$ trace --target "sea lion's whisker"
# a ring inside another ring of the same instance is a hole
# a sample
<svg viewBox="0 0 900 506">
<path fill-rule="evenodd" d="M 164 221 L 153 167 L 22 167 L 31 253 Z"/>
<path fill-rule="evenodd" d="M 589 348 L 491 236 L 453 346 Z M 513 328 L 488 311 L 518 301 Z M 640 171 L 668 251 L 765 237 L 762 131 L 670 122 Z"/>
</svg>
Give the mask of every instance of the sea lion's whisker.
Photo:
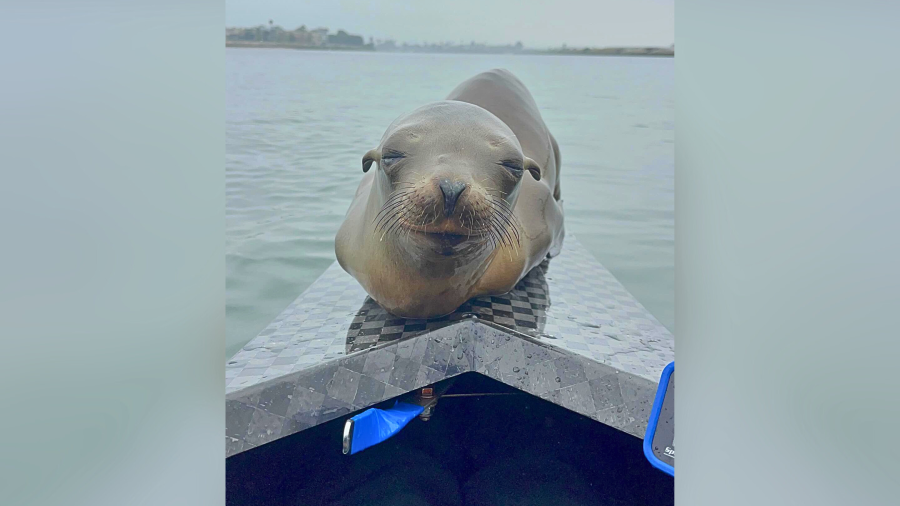
<svg viewBox="0 0 900 506">
<path fill-rule="evenodd" d="M 517 257 L 519 253 L 520 239 L 518 234 L 518 230 L 514 227 L 508 226 L 504 228 L 509 238 L 509 243 L 510 247 L 514 250 Z"/>
<path fill-rule="evenodd" d="M 509 232 L 507 227 L 503 224 L 501 222 L 498 217 L 493 217 L 493 221 L 498 227 L 498 231 L 503 239 L 503 243 L 510 247 L 513 247 L 512 238 Z"/>
<path fill-rule="evenodd" d="M 394 221 L 389 221 L 384 227 L 384 231 L 382 237 L 383 237 L 390 234 L 396 223 L 396 219 L 392 220 Z"/>
<path fill-rule="evenodd" d="M 479 229 L 489 234 L 493 237 L 494 235 L 494 228 L 490 221 L 485 219 L 483 215 L 479 215 Z"/>
<path fill-rule="evenodd" d="M 389 208 L 398 203 L 404 202 L 404 198 L 412 192 L 399 192 L 392 195 L 383 205 L 379 214 Z"/>
<path fill-rule="evenodd" d="M 504 230 L 511 233 L 511 235 L 515 237 L 515 246 L 517 246 L 520 242 L 520 238 L 519 233 L 517 227 L 510 222 L 508 218 L 498 214 L 500 220 L 503 221 Z M 513 246 L 514 244 L 509 244 Z M 512 240 L 512 237 L 509 239 Z"/>
<path fill-rule="evenodd" d="M 379 214 L 389 213 L 398 207 L 403 205 L 404 203 L 401 198 L 397 200 L 390 202 L 383 206 Z"/>
<path fill-rule="evenodd" d="M 505 201 L 500 200 L 496 202 L 492 200 L 488 202 L 496 209 L 499 209 L 503 210 L 501 214 L 512 222 L 511 225 L 518 228 L 520 225 L 517 218 L 515 214 Z"/>
<path fill-rule="evenodd" d="M 386 221 L 390 221 L 394 215 L 396 215 L 399 210 L 402 206 L 402 204 L 398 204 L 391 207 L 392 208 L 385 209 L 384 214 L 380 213 L 381 216 L 378 220 L 376 224 L 376 229 L 384 225 Z"/>
<path fill-rule="evenodd" d="M 414 192 L 411 191 L 398 191 L 393 193 L 387 200 L 373 221 L 375 224 L 375 230 L 378 230 L 383 223 L 385 219 L 406 203 L 407 202 L 403 199 Z"/>
<path fill-rule="evenodd" d="M 496 241 L 494 232 L 492 228 L 487 230 L 487 235 L 488 243 L 489 243 L 492 250 L 497 248 L 496 247 Z"/>
<path fill-rule="evenodd" d="M 405 196 L 399 196 L 399 197 L 392 199 L 385 204 L 382 209 L 386 209 L 391 208 L 396 205 L 399 204 L 401 205 L 406 203 L 405 198 Z"/>
<path fill-rule="evenodd" d="M 513 226 L 512 218 L 511 217 L 512 215 L 508 213 L 505 209 L 494 206 L 494 210 L 497 212 L 495 214 L 502 219 L 511 226 Z"/>
<path fill-rule="evenodd" d="M 485 191 L 486 193 L 491 194 L 492 192 L 496 192 L 501 195 L 503 196 L 507 196 L 510 194 L 507 192 L 505 192 L 501 191 L 503 190 L 486 188 Z"/>
<path fill-rule="evenodd" d="M 497 236 L 498 240 L 498 244 L 502 245 L 505 244 L 505 237 L 503 233 L 503 227 L 497 220 L 495 216 L 491 215 L 488 219 L 492 233 Z"/>
<path fill-rule="evenodd" d="M 512 218 L 504 212 L 502 212 L 497 208 L 494 209 L 498 211 L 493 215 L 504 230 L 511 229 L 513 235 L 515 235 L 517 244 L 521 239 L 518 230 L 518 226 L 514 221 L 514 217 Z M 513 246 L 512 242 L 509 246 Z"/>
<path fill-rule="evenodd" d="M 401 226 L 402 218 L 402 213 L 397 213 L 394 220 L 389 227 L 387 231 L 387 233 L 391 233 L 399 226 Z"/>
<path fill-rule="evenodd" d="M 490 205 L 494 212 L 494 214 L 501 215 L 505 221 L 509 221 L 511 226 L 518 225 L 518 223 L 514 223 L 515 218 L 513 213 L 511 213 L 508 209 L 494 205 Z"/>
<path fill-rule="evenodd" d="M 425 224 L 425 220 L 424 217 L 425 213 L 425 209 L 424 208 L 420 208 L 420 210 L 419 214 L 415 219 L 414 221 L 418 222 L 421 218 L 422 221 L 420 225 L 420 226 Z"/>
<path fill-rule="evenodd" d="M 508 211 L 512 212 L 512 208 L 510 204 L 506 200 L 499 198 L 489 198 L 488 202 L 496 206 L 502 207 Z"/>
<path fill-rule="evenodd" d="M 469 209 L 469 224 L 468 228 L 469 232 L 469 237 L 471 236 L 471 232 L 474 227 L 475 229 L 475 217 L 474 208 L 473 210 L 471 206 Z"/>
<path fill-rule="evenodd" d="M 402 195 L 395 195 L 397 196 L 393 196 L 385 202 L 385 204 L 381 207 L 382 211 L 390 207 L 399 202 L 403 202 L 404 200 Z"/>
</svg>

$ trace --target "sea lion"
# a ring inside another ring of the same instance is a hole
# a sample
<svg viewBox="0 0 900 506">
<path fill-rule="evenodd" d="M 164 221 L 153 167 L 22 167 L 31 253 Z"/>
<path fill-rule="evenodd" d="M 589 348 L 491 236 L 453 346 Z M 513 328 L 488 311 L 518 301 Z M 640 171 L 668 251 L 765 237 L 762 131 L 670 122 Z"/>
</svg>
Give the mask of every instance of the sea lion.
<svg viewBox="0 0 900 506">
<path fill-rule="evenodd" d="M 337 262 L 360 283 L 370 296 L 390 313 L 406 318 L 429 318 L 449 314 L 473 296 L 505 294 L 547 256 L 555 256 L 561 248 L 564 235 L 562 204 L 559 183 L 560 149 L 542 119 L 534 100 L 522 82 L 507 70 L 497 69 L 476 75 L 459 85 L 442 101 L 430 103 L 396 119 L 385 132 L 378 147 L 367 152 L 361 160 L 364 175 L 335 239 Z"/>
</svg>

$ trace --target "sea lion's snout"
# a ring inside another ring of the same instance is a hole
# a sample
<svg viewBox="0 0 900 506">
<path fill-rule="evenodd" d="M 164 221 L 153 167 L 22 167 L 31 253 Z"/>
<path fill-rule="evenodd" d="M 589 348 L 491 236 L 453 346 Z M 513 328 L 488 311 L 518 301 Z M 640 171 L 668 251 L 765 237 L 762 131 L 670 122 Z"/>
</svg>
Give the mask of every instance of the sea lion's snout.
<svg viewBox="0 0 900 506">
<path fill-rule="evenodd" d="M 443 196 L 443 213 L 445 217 L 450 217 L 453 213 L 460 195 L 467 189 L 467 184 L 459 181 L 451 181 L 447 179 L 442 179 L 439 184 L 439 187 Z"/>
</svg>

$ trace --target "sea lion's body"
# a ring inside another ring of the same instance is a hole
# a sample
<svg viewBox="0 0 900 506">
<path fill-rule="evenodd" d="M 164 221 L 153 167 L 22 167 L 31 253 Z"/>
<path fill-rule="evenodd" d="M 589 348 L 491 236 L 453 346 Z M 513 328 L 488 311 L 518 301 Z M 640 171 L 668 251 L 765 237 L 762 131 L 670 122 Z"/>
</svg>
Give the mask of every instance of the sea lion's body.
<svg viewBox="0 0 900 506">
<path fill-rule="evenodd" d="M 363 160 L 365 174 L 336 238 L 336 255 L 341 266 L 359 281 L 369 294 L 391 313 L 404 317 L 425 318 L 446 315 L 474 296 L 504 294 L 547 256 L 559 253 L 564 235 L 559 185 L 560 153 L 529 92 L 519 80 L 506 70 L 490 70 L 461 83 L 444 101 L 429 104 L 395 121 L 388 129 L 379 147 L 369 152 Z M 376 161 L 380 169 L 367 170 Z"/>
</svg>

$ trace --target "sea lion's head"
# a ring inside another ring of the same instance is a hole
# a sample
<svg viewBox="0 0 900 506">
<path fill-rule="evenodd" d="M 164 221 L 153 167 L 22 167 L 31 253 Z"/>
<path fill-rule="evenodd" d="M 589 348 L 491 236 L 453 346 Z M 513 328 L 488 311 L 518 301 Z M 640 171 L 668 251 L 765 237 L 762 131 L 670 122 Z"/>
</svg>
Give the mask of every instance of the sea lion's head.
<svg viewBox="0 0 900 506">
<path fill-rule="evenodd" d="M 373 190 L 380 195 L 381 209 L 374 218 L 374 232 L 383 241 L 386 237 L 407 242 L 419 249 L 428 249 L 444 257 L 472 254 L 505 245 L 516 251 L 520 240 L 519 227 L 512 212 L 523 178 L 530 177 L 540 181 L 541 168 L 523 153 L 518 139 L 506 124 L 490 112 L 476 105 L 457 101 L 441 101 L 424 106 L 395 120 L 386 131 L 378 147 L 367 152 L 362 159 L 363 172 L 368 172 L 375 164 L 378 170 Z"/>
</svg>

